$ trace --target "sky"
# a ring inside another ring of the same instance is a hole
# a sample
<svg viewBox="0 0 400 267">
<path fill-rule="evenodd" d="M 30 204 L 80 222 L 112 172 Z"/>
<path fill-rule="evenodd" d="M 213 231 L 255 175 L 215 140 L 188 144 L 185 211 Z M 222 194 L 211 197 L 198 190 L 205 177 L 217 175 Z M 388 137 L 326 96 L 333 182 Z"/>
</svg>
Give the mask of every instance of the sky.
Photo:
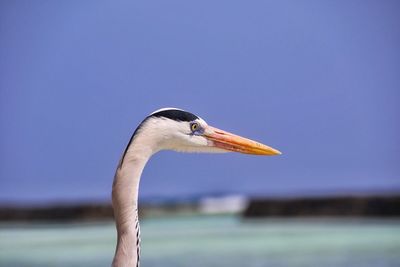
<svg viewBox="0 0 400 267">
<path fill-rule="evenodd" d="M 156 154 L 145 167 L 140 186 L 140 198 L 179 198 L 211 194 L 243 194 L 251 196 L 287 197 L 320 194 L 400 192 L 400 127 L 399 123 L 400 69 L 400 5 L 398 1 L 177 1 L 5 1 L 0 4 L 0 203 L 46 203 L 80 201 L 109 201 L 114 173 L 118 160 L 137 125 L 151 112 L 162 107 L 179 107 L 200 116 L 213 126 L 260 141 L 282 151 L 284 155 L 273 157 L 261 157 L 238 154 L 183 154 L 166 151 Z"/>
</svg>

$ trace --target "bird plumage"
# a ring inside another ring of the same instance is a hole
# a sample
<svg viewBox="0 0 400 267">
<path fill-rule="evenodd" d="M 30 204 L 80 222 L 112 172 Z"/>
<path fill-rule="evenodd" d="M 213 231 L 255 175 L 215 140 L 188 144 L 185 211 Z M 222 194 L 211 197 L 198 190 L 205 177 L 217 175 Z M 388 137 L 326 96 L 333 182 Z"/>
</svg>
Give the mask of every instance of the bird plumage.
<svg viewBox="0 0 400 267">
<path fill-rule="evenodd" d="M 115 174 L 112 192 L 112 201 L 117 231 L 117 245 L 113 263 L 114 267 L 123 267 L 139 266 L 140 252 L 140 229 L 138 215 L 138 200 L 140 177 L 147 162 L 151 156 L 161 150 L 172 150 L 182 152 L 206 152 L 210 153 L 231 151 L 259 155 L 272 155 L 281 154 L 277 150 L 254 141 L 218 129 L 210 126 L 201 118 L 189 112 L 174 108 L 165 108 L 156 111 L 147 116 L 137 128 L 131 138 L 121 158 Z"/>
</svg>

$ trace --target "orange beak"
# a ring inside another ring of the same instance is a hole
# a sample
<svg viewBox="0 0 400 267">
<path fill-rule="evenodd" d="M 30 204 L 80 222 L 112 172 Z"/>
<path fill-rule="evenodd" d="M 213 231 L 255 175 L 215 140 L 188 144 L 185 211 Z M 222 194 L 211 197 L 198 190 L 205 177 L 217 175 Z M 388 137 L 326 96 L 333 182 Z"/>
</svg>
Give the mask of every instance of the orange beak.
<svg viewBox="0 0 400 267">
<path fill-rule="evenodd" d="M 260 155 L 280 155 L 281 152 L 273 148 L 255 141 L 221 130 L 211 126 L 208 126 L 204 133 L 205 137 L 212 142 L 215 147 L 225 150 L 247 154 Z"/>
</svg>

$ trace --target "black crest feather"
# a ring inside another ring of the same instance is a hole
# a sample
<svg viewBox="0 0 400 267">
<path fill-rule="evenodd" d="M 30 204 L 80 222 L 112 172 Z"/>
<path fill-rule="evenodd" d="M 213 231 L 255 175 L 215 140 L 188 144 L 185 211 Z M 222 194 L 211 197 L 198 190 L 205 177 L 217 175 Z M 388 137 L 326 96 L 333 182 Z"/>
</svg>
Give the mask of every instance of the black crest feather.
<svg viewBox="0 0 400 267">
<path fill-rule="evenodd" d="M 181 110 L 173 109 L 166 109 L 168 110 L 163 110 L 155 113 L 149 116 L 150 117 L 164 117 L 172 120 L 179 121 L 187 121 L 189 122 L 200 118 L 193 114 L 192 113 Z"/>
</svg>

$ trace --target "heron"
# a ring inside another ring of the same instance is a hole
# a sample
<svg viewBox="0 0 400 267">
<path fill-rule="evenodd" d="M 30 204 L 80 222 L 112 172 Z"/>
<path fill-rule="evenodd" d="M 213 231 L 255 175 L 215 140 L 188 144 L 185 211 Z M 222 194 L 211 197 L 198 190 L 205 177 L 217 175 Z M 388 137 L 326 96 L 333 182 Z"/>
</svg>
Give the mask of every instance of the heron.
<svg viewBox="0 0 400 267">
<path fill-rule="evenodd" d="M 234 152 L 257 155 L 277 155 L 282 154 L 278 150 L 255 141 L 218 129 L 207 124 L 202 118 L 184 110 L 175 108 L 164 108 L 155 111 L 146 117 L 135 130 L 120 160 L 115 173 L 112 190 L 112 203 L 116 225 L 117 235 L 117 242 L 112 267 L 139 267 L 140 259 L 140 231 L 138 213 L 138 199 L 140 178 L 145 165 L 152 155 L 162 150 L 171 150 L 181 152 L 207 152 L 211 153 Z"/>
</svg>

